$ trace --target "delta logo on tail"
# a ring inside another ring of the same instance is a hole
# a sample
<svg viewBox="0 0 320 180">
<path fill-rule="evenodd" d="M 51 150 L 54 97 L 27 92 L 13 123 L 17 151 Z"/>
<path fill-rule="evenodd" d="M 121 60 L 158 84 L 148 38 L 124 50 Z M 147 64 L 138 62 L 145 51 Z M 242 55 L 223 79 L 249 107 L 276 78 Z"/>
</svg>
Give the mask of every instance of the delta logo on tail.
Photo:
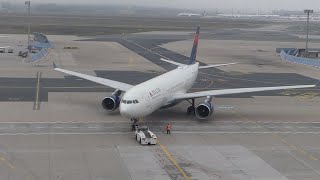
<svg viewBox="0 0 320 180">
<path fill-rule="evenodd" d="M 191 53 L 190 59 L 188 64 L 191 65 L 189 64 L 194 64 L 196 61 L 197 50 L 199 38 L 200 26 L 198 26 L 197 29 L 194 39 L 194 42 L 193 47 Z"/>
</svg>

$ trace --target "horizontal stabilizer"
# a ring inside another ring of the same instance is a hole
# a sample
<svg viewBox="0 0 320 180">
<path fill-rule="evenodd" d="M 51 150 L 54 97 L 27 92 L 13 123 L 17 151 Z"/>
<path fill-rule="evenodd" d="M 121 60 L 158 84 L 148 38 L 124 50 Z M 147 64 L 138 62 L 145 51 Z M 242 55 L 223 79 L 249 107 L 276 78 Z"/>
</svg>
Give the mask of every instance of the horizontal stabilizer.
<svg viewBox="0 0 320 180">
<path fill-rule="evenodd" d="M 213 68 L 216 67 L 225 66 L 237 64 L 238 63 L 227 63 L 225 64 L 220 64 L 212 65 L 204 66 L 200 66 L 199 69 Z"/>
<path fill-rule="evenodd" d="M 185 66 L 185 64 L 180 63 L 169 60 L 162 58 L 161 59 L 161 60 L 166 62 L 169 63 L 179 66 Z"/>
</svg>

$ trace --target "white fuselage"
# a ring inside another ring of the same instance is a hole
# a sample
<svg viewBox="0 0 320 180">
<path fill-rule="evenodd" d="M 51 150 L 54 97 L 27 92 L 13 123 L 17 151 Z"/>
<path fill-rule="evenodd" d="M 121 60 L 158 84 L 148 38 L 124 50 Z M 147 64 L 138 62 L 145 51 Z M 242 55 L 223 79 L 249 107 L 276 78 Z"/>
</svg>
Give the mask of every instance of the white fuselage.
<svg viewBox="0 0 320 180">
<path fill-rule="evenodd" d="M 205 15 L 201 14 L 187 13 L 180 13 L 176 16 L 192 17 L 202 17 Z"/>
<path fill-rule="evenodd" d="M 133 119 L 138 119 L 147 116 L 162 107 L 167 106 L 175 102 L 174 101 L 173 97 L 175 94 L 186 93 L 193 85 L 198 75 L 198 71 L 199 63 L 194 63 L 196 64 L 183 66 L 142 83 L 130 89 L 123 95 L 122 100 L 120 104 L 120 112 L 122 116 Z M 138 103 L 123 103 L 125 102 L 132 101 L 136 99 Z"/>
</svg>

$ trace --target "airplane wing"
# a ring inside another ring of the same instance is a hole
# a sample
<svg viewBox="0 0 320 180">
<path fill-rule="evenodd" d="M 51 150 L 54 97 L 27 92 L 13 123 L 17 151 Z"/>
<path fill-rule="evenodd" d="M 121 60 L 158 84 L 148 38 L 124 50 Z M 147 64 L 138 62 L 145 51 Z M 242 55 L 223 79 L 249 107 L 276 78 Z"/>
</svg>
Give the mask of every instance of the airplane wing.
<svg viewBox="0 0 320 180">
<path fill-rule="evenodd" d="M 295 86 L 285 86 L 271 87 L 267 87 L 247 88 L 243 88 L 231 89 L 213 90 L 197 92 L 181 94 L 178 94 L 173 97 L 174 100 L 177 100 L 190 99 L 203 97 L 210 96 L 224 95 L 237 94 L 243 93 L 256 92 L 268 91 L 277 90 L 294 89 L 303 88 L 311 88 L 317 86 L 315 85 L 299 85 Z"/>
<path fill-rule="evenodd" d="M 5 49 L 10 47 L 12 46 L 3 46 L 5 47 L 0 47 L 0 49 Z"/>
<path fill-rule="evenodd" d="M 71 71 L 59 68 L 53 62 L 54 70 L 61 72 L 78 77 L 100 84 L 117 89 L 121 90 L 122 91 L 126 91 L 133 87 L 133 86 L 128 84 L 116 81 L 103 78 L 92 76 Z"/>
</svg>

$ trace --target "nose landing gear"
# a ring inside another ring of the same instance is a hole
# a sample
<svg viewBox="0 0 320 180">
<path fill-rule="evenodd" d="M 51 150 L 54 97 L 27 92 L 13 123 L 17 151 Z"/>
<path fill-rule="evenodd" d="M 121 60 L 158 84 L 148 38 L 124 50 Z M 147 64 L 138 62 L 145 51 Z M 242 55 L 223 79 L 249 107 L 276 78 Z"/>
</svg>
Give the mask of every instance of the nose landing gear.
<svg viewBox="0 0 320 180">
<path fill-rule="evenodd" d="M 191 101 L 187 101 L 192 105 L 188 107 L 187 110 L 187 114 L 190 115 L 195 115 L 195 100 L 194 99 L 190 99 L 193 101 L 189 102 Z"/>
<path fill-rule="evenodd" d="M 139 119 L 131 119 L 132 123 L 133 122 L 131 127 L 133 128 L 130 130 L 135 131 L 137 129 L 138 125 L 137 122 L 138 124 Z"/>
<path fill-rule="evenodd" d="M 134 123 L 132 124 L 135 124 L 139 122 L 139 119 L 132 119 L 130 120 Z"/>
</svg>

